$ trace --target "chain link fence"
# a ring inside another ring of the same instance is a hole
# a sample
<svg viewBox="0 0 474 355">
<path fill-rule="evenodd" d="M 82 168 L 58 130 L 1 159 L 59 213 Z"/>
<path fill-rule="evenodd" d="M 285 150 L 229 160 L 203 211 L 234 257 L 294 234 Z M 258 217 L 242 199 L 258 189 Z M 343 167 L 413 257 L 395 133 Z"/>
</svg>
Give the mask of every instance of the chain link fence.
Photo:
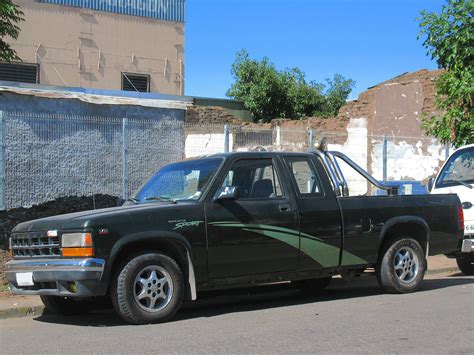
<svg viewBox="0 0 474 355">
<path fill-rule="evenodd" d="M 163 165 L 181 159 L 230 151 L 306 151 L 324 138 L 330 150 L 340 150 L 378 179 L 403 185 L 403 193 L 414 193 L 423 192 L 420 182 L 434 174 L 449 154 L 449 149 L 433 139 L 422 137 L 398 137 L 368 136 L 365 128 L 340 132 L 321 132 L 299 129 L 284 129 L 279 126 L 263 127 L 252 125 L 199 125 L 185 123 L 172 118 L 165 120 L 133 119 L 109 117 L 87 117 L 48 115 L 32 113 L 0 111 L 0 209 L 26 207 L 64 196 L 88 196 L 100 193 L 127 198 L 137 190 L 144 181 Z M 382 192 L 370 189 L 366 181 L 349 168 L 342 166 L 353 194 L 377 194 Z"/>
</svg>

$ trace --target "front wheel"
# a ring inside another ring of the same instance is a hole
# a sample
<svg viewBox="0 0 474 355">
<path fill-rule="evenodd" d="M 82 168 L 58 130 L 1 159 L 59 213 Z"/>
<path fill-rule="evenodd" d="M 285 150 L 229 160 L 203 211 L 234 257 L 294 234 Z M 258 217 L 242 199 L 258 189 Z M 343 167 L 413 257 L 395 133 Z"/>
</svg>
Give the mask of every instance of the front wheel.
<svg viewBox="0 0 474 355">
<path fill-rule="evenodd" d="M 135 257 L 128 261 L 118 273 L 112 288 L 112 301 L 115 309 L 120 316 L 129 323 L 136 324 L 142 324 L 164 322 L 172 318 L 180 308 L 183 298 L 184 285 L 182 274 L 178 265 L 173 259 L 163 254 L 157 253 L 146 253 Z"/>
<path fill-rule="evenodd" d="M 458 266 L 462 273 L 466 275 L 474 275 L 473 253 L 468 253 L 456 258 L 456 261 Z"/>
<path fill-rule="evenodd" d="M 376 270 L 377 278 L 379 284 L 386 292 L 393 293 L 407 293 L 416 291 L 420 286 L 426 270 L 426 262 L 422 248 L 418 242 L 414 239 L 409 237 L 402 237 L 395 240 L 382 250 Z"/>
</svg>

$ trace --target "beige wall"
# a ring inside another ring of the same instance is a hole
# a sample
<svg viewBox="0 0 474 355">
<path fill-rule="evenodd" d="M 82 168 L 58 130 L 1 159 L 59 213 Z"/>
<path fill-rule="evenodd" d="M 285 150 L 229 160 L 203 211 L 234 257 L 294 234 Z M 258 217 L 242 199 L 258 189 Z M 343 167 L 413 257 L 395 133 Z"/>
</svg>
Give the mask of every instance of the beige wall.
<svg viewBox="0 0 474 355">
<path fill-rule="evenodd" d="M 72 86 L 103 89 L 121 89 L 121 72 L 146 74 L 150 75 L 150 91 L 168 94 L 182 94 L 184 90 L 180 73 L 184 70 L 184 23 L 172 22 L 64 6 L 38 3 L 26 0 L 15 0 L 25 14 L 26 21 L 21 24 L 21 32 L 18 40 L 12 42 L 13 47 L 24 62 L 40 64 L 40 84 L 49 85 Z"/>
</svg>

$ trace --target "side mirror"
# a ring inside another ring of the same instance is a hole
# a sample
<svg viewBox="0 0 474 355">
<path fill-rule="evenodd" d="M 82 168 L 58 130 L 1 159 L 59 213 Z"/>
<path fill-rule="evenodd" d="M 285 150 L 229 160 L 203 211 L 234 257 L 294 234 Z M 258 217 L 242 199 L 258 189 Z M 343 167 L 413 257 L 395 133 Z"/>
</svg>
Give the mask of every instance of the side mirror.
<svg viewBox="0 0 474 355">
<path fill-rule="evenodd" d="M 427 184 L 428 192 L 431 192 L 432 189 L 434 184 L 434 179 L 435 179 L 434 177 L 430 177 Z"/>
<path fill-rule="evenodd" d="M 214 201 L 227 200 L 234 200 L 238 198 L 238 187 L 236 186 L 228 186 L 226 187 L 221 187 L 216 193 L 215 198 L 214 196 Z"/>
</svg>

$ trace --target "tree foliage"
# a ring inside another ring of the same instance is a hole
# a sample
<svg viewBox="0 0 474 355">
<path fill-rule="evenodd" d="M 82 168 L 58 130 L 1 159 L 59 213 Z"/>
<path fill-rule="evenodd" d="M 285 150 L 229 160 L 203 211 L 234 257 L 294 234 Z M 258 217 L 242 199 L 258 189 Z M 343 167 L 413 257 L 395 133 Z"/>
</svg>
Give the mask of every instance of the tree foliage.
<svg viewBox="0 0 474 355">
<path fill-rule="evenodd" d="M 0 0 L 0 61 L 5 61 L 9 62 L 17 60 L 21 60 L 16 53 L 11 47 L 9 43 L 5 42 L 4 37 L 10 37 L 17 40 L 20 30 L 18 25 L 23 19 L 23 12 L 19 9 L 18 5 L 14 4 L 11 0 Z"/>
<path fill-rule="evenodd" d="M 474 21 L 473 17 L 474 5 L 473 0 L 449 0 L 440 14 L 423 11 L 419 20 L 421 29 L 419 36 L 424 38 L 423 44 L 427 49 L 432 58 L 437 60 L 439 67 L 445 69 L 444 73 L 439 76 L 436 83 L 437 92 L 436 99 L 437 107 L 444 113 L 437 116 L 428 116 L 424 118 L 423 126 L 428 134 L 438 137 L 444 143 L 451 143 L 458 146 L 474 142 L 474 116 L 473 112 L 474 94 Z"/>
<path fill-rule="evenodd" d="M 354 85 L 354 81 L 345 78 L 337 73 L 332 79 L 328 79 L 326 85 L 312 81 L 307 81 L 303 72 L 297 68 L 279 70 L 265 57 L 260 61 L 251 59 L 247 51 L 243 50 L 237 53 L 235 61 L 232 66 L 232 74 L 235 81 L 227 92 L 227 96 L 243 101 L 245 106 L 253 115 L 256 121 L 268 122 L 275 118 L 286 118 L 297 119 L 312 116 L 332 116 L 336 115 L 340 107 L 344 104 Z"/>
</svg>

